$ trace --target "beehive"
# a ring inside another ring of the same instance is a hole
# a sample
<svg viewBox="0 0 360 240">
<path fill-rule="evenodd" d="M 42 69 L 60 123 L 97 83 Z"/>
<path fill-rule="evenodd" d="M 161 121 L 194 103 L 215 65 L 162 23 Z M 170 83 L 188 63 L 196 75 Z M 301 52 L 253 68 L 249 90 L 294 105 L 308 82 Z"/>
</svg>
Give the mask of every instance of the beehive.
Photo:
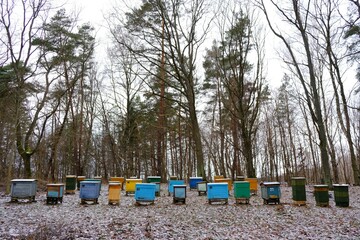
<svg viewBox="0 0 360 240">
<path fill-rule="evenodd" d="M 202 182 L 203 180 L 203 178 L 201 177 L 190 177 L 189 180 L 189 184 L 190 190 L 193 189 L 197 189 L 197 184 L 198 182 Z"/>
<path fill-rule="evenodd" d="M 271 203 L 275 203 L 280 204 L 281 191 L 280 190 L 280 183 L 278 182 L 265 182 L 261 184 L 261 195 L 263 199 L 265 204 Z"/>
<path fill-rule="evenodd" d="M 224 202 L 226 205 L 228 202 L 229 193 L 228 188 L 228 184 L 226 183 L 208 183 L 207 186 L 207 195 L 209 204 L 211 204 L 213 202 Z"/>
<path fill-rule="evenodd" d="M 100 196 L 102 183 L 101 179 L 97 179 L 93 178 L 94 179 L 85 179 L 82 181 L 94 181 L 100 183 L 96 186 L 98 186 L 98 191 Z"/>
<path fill-rule="evenodd" d="M 203 182 L 198 182 L 197 185 L 197 189 L 199 196 L 203 194 L 207 195 L 206 194 L 207 190 L 207 182 L 205 181 L 201 181 Z"/>
<path fill-rule="evenodd" d="M 63 199 L 64 189 L 64 184 L 60 183 L 56 183 L 58 184 L 47 184 L 47 204 L 57 204 L 58 202 L 62 203 Z"/>
<path fill-rule="evenodd" d="M 116 181 L 120 182 L 122 191 L 124 188 L 125 178 L 123 177 L 110 177 L 109 179 L 109 183 L 111 180 L 112 182 Z"/>
<path fill-rule="evenodd" d="M 349 185 L 345 184 L 333 184 L 334 189 L 335 201 L 336 206 L 344 207 L 348 207 L 349 205 L 349 193 L 348 191 Z"/>
<path fill-rule="evenodd" d="M 250 184 L 250 190 L 251 194 L 257 195 L 258 187 L 258 179 L 256 178 L 246 178 L 245 181 L 248 181 Z"/>
<path fill-rule="evenodd" d="M 66 181 L 66 186 L 65 193 L 68 194 L 75 194 L 75 192 L 77 185 L 77 177 L 74 175 L 67 175 L 66 178 L 65 183 Z"/>
<path fill-rule="evenodd" d="M 11 182 L 11 201 L 14 202 L 19 200 L 20 199 L 27 199 L 31 202 L 34 202 L 37 189 L 37 180 L 35 179 L 13 179 Z"/>
<path fill-rule="evenodd" d="M 236 176 L 236 181 L 245 181 L 245 176 Z"/>
<path fill-rule="evenodd" d="M 329 205 L 329 195 L 328 191 L 329 189 L 328 185 L 314 185 L 314 192 L 316 203 L 317 206 L 326 207 L 330 206 Z"/>
<path fill-rule="evenodd" d="M 160 183 L 161 181 L 161 177 L 159 176 L 148 176 L 147 178 L 147 182 L 150 183 Z"/>
<path fill-rule="evenodd" d="M 173 188 L 174 192 L 173 193 L 173 203 L 186 203 L 186 185 L 174 185 Z"/>
<path fill-rule="evenodd" d="M 155 192 L 156 184 L 152 183 L 136 183 L 135 198 L 137 204 L 144 203 L 142 202 L 150 203 L 154 203 L 155 199 Z"/>
<path fill-rule="evenodd" d="M 77 189 L 80 190 L 80 182 L 85 180 L 87 178 L 84 176 L 77 176 Z"/>
<path fill-rule="evenodd" d="M 136 184 L 138 183 L 142 183 L 142 179 L 126 179 L 126 180 L 125 184 L 126 183 L 125 187 L 126 191 L 126 195 L 130 194 L 134 194 L 136 189 Z"/>
<path fill-rule="evenodd" d="M 99 195 L 100 191 L 99 192 L 100 186 L 99 188 L 100 182 L 98 181 L 92 181 L 89 180 L 85 181 L 81 181 L 80 184 L 80 195 L 81 203 L 83 204 L 87 201 L 91 201 L 97 204 L 98 202 Z"/>
<path fill-rule="evenodd" d="M 176 185 L 182 185 L 186 184 L 184 182 L 184 180 L 169 180 L 168 185 L 168 195 L 170 196 L 173 192 L 173 186 Z"/>
<path fill-rule="evenodd" d="M 217 179 L 222 179 L 225 177 L 222 175 L 215 175 L 214 177 L 214 181 L 215 183 Z"/>
<path fill-rule="evenodd" d="M 305 177 L 294 177 L 291 179 L 292 191 L 292 198 L 294 202 L 295 205 L 306 205 L 306 190 L 305 185 L 306 187 L 306 181 Z"/>
<path fill-rule="evenodd" d="M 108 203 L 111 204 L 118 204 L 120 203 L 121 189 L 121 183 L 118 181 L 111 181 L 113 182 L 109 182 L 108 191 Z"/>
<path fill-rule="evenodd" d="M 232 189 L 232 179 L 230 178 L 219 178 L 214 181 L 217 183 L 227 183 L 228 185 L 228 191 L 230 192 Z"/>
<path fill-rule="evenodd" d="M 235 181 L 234 184 L 234 196 L 236 203 L 243 203 L 243 202 L 247 204 L 249 203 L 250 195 L 250 183 L 247 181 Z"/>
</svg>

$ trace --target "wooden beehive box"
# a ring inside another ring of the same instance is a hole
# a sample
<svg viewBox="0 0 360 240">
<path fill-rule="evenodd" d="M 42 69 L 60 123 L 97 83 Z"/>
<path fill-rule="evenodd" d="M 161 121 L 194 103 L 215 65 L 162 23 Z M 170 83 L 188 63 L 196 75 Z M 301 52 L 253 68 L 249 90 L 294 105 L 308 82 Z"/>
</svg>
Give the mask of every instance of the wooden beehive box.
<svg viewBox="0 0 360 240">
<path fill-rule="evenodd" d="M 98 200 L 100 192 L 99 189 L 101 188 L 99 187 L 100 183 L 99 181 L 93 181 L 87 180 L 89 181 L 81 181 L 80 184 L 80 194 L 81 202 L 82 204 L 86 202 L 87 201 L 91 201 L 95 203 L 98 203 Z"/>
<path fill-rule="evenodd" d="M 173 203 L 186 203 L 186 185 L 173 185 Z"/>
<path fill-rule="evenodd" d="M 136 186 L 135 197 L 136 203 L 140 203 L 145 202 L 150 203 L 154 203 L 155 199 L 155 194 L 156 184 L 152 183 L 137 183 Z"/>
<path fill-rule="evenodd" d="M 213 202 L 224 202 L 226 205 L 228 202 L 229 193 L 228 188 L 228 184 L 226 183 L 208 183 L 207 186 L 207 191 L 208 201 L 210 205 Z"/>
<path fill-rule="evenodd" d="M 65 193 L 68 194 L 75 194 L 75 192 L 77 185 L 77 177 L 74 175 L 67 175 L 66 178 L 65 182 L 66 184 Z"/>
<path fill-rule="evenodd" d="M 108 203 L 111 204 L 118 204 L 120 203 L 121 189 L 121 183 L 117 181 L 111 181 L 113 182 L 109 182 L 108 195 Z"/>
<path fill-rule="evenodd" d="M 13 179 L 11 182 L 11 200 L 12 202 L 17 201 L 20 199 L 27 199 L 31 202 L 34 202 L 37 189 L 37 180 L 35 179 Z"/>
<path fill-rule="evenodd" d="M 250 195 L 250 183 L 247 181 L 235 181 L 234 184 L 234 197 L 236 201 L 236 203 L 240 203 L 243 202 L 247 204 L 249 203 Z"/>
<path fill-rule="evenodd" d="M 60 183 L 55 184 L 51 183 L 52 184 L 47 184 L 47 204 L 57 204 L 58 202 L 62 203 L 63 199 L 64 189 L 64 184 Z"/>
<path fill-rule="evenodd" d="M 173 186 L 176 185 L 183 185 L 185 184 L 184 180 L 169 180 L 168 185 L 168 195 L 170 196 L 173 192 Z"/>
<path fill-rule="evenodd" d="M 189 184 L 190 190 L 193 189 L 197 189 L 197 184 L 198 182 L 202 182 L 203 180 L 203 178 L 201 177 L 190 177 L 189 180 Z"/>
<path fill-rule="evenodd" d="M 130 178 L 132 179 L 126 179 L 126 180 L 125 184 L 126 183 L 125 187 L 126 191 L 126 195 L 130 194 L 134 194 L 136 189 L 136 184 L 138 183 L 142 183 L 142 179 L 136 179 Z"/>
<path fill-rule="evenodd" d="M 261 195 L 263 199 L 265 204 L 271 203 L 275 203 L 279 204 L 280 202 L 281 193 L 280 188 L 280 183 L 278 182 L 265 182 L 261 184 Z"/>
</svg>

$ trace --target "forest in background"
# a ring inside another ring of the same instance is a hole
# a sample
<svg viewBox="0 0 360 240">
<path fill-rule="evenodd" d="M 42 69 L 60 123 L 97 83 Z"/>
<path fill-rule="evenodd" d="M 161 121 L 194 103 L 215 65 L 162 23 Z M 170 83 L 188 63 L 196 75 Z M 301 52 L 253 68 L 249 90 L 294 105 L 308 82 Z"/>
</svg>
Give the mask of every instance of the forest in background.
<svg viewBox="0 0 360 240">
<path fill-rule="evenodd" d="M 186 179 L 192 176 L 199 176 L 209 180 L 215 175 L 233 178 L 237 176 L 257 177 L 270 181 L 289 181 L 292 176 L 306 176 L 308 183 L 348 183 L 360 185 L 360 127 L 359 68 L 360 4 L 358 0 L 254 0 L 250 1 L 230 0 L 223 1 L 203 0 L 143 0 L 141 5 L 132 8 L 120 4 L 105 16 L 112 45 L 108 47 L 106 63 L 99 63 L 95 57 L 96 44 L 95 29 L 89 24 L 80 23 L 76 14 L 53 8 L 50 0 L 0 0 L 0 177 L 4 185 L 14 178 L 34 178 L 52 182 L 63 181 L 66 175 L 101 176 L 106 179 L 111 176 L 139 176 L 159 175 L 165 181 L 171 174 Z M 284 74 L 277 76 L 282 85 L 274 90 L 269 86 L 265 44 L 272 39 L 272 35 L 280 43 L 277 51 L 283 62 Z M 203 55 L 201 50 L 206 42 L 210 42 Z"/>
</svg>

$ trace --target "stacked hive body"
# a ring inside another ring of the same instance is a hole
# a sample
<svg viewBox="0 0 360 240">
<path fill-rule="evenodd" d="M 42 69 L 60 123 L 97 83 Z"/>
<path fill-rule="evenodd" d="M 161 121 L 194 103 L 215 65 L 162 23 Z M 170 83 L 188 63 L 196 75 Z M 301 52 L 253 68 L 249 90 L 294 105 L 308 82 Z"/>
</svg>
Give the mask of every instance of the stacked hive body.
<svg viewBox="0 0 360 240">
<path fill-rule="evenodd" d="M 349 205 L 349 200 L 348 185 L 346 184 L 335 184 L 333 185 L 334 189 L 335 200 L 336 206 L 344 207 L 348 207 Z"/>
<path fill-rule="evenodd" d="M 75 194 L 75 192 L 77 185 L 77 177 L 74 175 L 67 175 L 66 178 L 65 182 L 66 184 L 65 193 L 68 194 Z"/>
<path fill-rule="evenodd" d="M 181 203 L 185 204 L 186 202 L 186 185 L 174 185 L 173 188 L 173 203 Z"/>
<path fill-rule="evenodd" d="M 123 177 L 110 177 L 109 180 L 109 182 L 119 182 L 121 185 L 121 190 L 125 189 L 124 188 L 124 186 L 125 178 Z"/>
<path fill-rule="evenodd" d="M 201 181 L 203 182 L 198 182 L 197 185 L 197 189 L 199 196 L 203 194 L 206 195 L 207 191 L 207 182 L 205 181 Z"/>
<path fill-rule="evenodd" d="M 118 204 L 120 203 L 121 187 L 121 183 L 118 181 L 111 181 L 113 182 L 109 182 L 108 193 L 108 203 L 111 204 Z"/>
<path fill-rule="evenodd" d="M 328 189 L 329 191 L 328 185 L 314 185 L 314 193 L 317 207 L 318 206 L 325 207 L 329 206 L 329 196 Z"/>
<path fill-rule="evenodd" d="M 155 192 L 156 184 L 152 183 L 137 183 L 136 186 L 135 196 L 136 204 L 139 204 L 144 202 L 147 203 L 154 203 L 155 199 Z"/>
<path fill-rule="evenodd" d="M 184 183 L 185 185 L 184 180 L 169 180 L 168 185 L 168 195 L 171 196 L 169 195 L 173 194 L 174 189 L 174 185 L 184 185 Z"/>
<path fill-rule="evenodd" d="M 261 184 L 261 194 L 265 204 L 274 203 L 280 204 L 281 191 L 280 190 L 280 183 L 278 182 L 263 182 L 265 183 Z"/>
<path fill-rule="evenodd" d="M 13 179 L 11 182 L 11 200 L 12 202 L 17 201 L 20 199 L 27 199 L 31 202 L 34 202 L 37 189 L 37 180 L 35 179 Z"/>
<path fill-rule="evenodd" d="M 227 183 L 228 185 L 228 191 L 230 192 L 232 189 L 232 179 L 228 178 L 217 178 L 219 179 L 215 179 L 215 183 Z"/>
<path fill-rule="evenodd" d="M 305 177 L 294 177 L 291 179 L 292 191 L 292 198 L 294 202 L 295 205 L 305 205 L 306 203 L 306 191 L 305 184 L 306 186 L 306 181 Z"/>
<path fill-rule="evenodd" d="M 136 190 L 136 184 L 141 183 L 142 183 L 142 179 L 141 179 L 129 178 L 131 179 L 126 179 L 126 183 L 125 187 L 126 191 L 126 195 L 130 194 L 134 194 Z"/>
<path fill-rule="evenodd" d="M 234 184 L 234 196 L 236 203 L 244 203 L 249 204 L 250 194 L 250 183 L 247 181 L 235 181 Z"/>
<path fill-rule="evenodd" d="M 93 181 L 87 180 L 89 181 L 81 181 L 80 184 L 80 194 L 81 204 L 83 204 L 87 201 L 91 201 L 97 204 L 100 192 L 100 182 L 98 181 Z"/>
<path fill-rule="evenodd" d="M 190 177 L 189 180 L 189 184 L 190 190 L 193 189 L 197 189 L 197 184 L 198 182 L 202 182 L 203 180 L 203 178 L 201 177 Z"/>
<path fill-rule="evenodd" d="M 209 205 L 210 204 L 214 202 L 224 202 L 226 205 L 228 202 L 229 193 L 228 188 L 228 184 L 226 183 L 208 183 L 207 186 L 207 193 Z"/>
<path fill-rule="evenodd" d="M 62 203 L 63 199 L 64 189 L 64 184 L 60 183 L 56 184 L 47 184 L 47 204 L 57 204 L 58 202 Z"/>
<path fill-rule="evenodd" d="M 246 178 L 245 181 L 248 181 L 250 184 L 250 190 L 251 194 L 257 195 L 258 187 L 258 179 L 256 178 Z"/>
</svg>

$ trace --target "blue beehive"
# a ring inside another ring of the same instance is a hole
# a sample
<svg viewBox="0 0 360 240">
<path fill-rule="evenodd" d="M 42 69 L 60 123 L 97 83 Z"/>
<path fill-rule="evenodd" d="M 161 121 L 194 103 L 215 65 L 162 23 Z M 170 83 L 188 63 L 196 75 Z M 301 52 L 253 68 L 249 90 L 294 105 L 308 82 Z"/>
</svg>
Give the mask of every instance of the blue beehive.
<svg viewBox="0 0 360 240">
<path fill-rule="evenodd" d="M 55 184 L 47 184 L 47 204 L 57 204 L 58 202 L 62 203 L 63 199 L 64 189 L 65 186 L 63 185 L 65 184 L 59 183 Z"/>
<path fill-rule="evenodd" d="M 156 184 L 155 193 L 156 196 L 160 196 L 161 186 L 162 185 L 158 182 L 154 183 Z"/>
<path fill-rule="evenodd" d="M 197 189 L 197 183 L 202 182 L 203 180 L 203 178 L 201 177 L 190 177 L 189 180 L 189 184 L 190 190 L 193 189 Z"/>
<path fill-rule="evenodd" d="M 136 203 L 145 202 L 147 202 L 154 203 L 155 199 L 156 184 L 152 183 L 137 183 L 135 188 L 135 197 Z"/>
<path fill-rule="evenodd" d="M 280 202 L 281 193 L 280 188 L 280 183 L 278 182 L 265 182 L 261 184 L 261 194 L 264 201 L 264 204 L 272 203 L 276 203 L 279 204 Z"/>
<path fill-rule="evenodd" d="M 176 185 L 182 185 L 186 184 L 184 182 L 184 180 L 169 180 L 168 185 L 168 195 L 170 196 L 173 192 L 173 186 Z"/>
<path fill-rule="evenodd" d="M 18 199 L 27 199 L 31 202 L 35 201 L 35 197 L 37 189 L 37 180 L 35 179 L 13 179 L 11 182 L 11 201 L 14 202 L 18 201 Z"/>
<path fill-rule="evenodd" d="M 228 190 L 228 183 L 208 183 L 207 186 L 207 195 L 209 204 L 211 204 L 213 202 L 224 202 L 226 205 L 228 202 L 229 193 Z"/>
<path fill-rule="evenodd" d="M 82 205 L 86 201 L 93 201 L 94 203 L 98 203 L 98 200 L 100 192 L 100 182 L 98 181 L 93 181 L 87 180 L 89 181 L 81 181 L 80 184 L 80 196 Z"/>
<path fill-rule="evenodd" d="M 180 202 L 185 204 L 186 200 L 186 185 L 174 185 L 173 188 L 174 189 L 173 196 L 173 203 L 178 203 Z"/>
</svg>

